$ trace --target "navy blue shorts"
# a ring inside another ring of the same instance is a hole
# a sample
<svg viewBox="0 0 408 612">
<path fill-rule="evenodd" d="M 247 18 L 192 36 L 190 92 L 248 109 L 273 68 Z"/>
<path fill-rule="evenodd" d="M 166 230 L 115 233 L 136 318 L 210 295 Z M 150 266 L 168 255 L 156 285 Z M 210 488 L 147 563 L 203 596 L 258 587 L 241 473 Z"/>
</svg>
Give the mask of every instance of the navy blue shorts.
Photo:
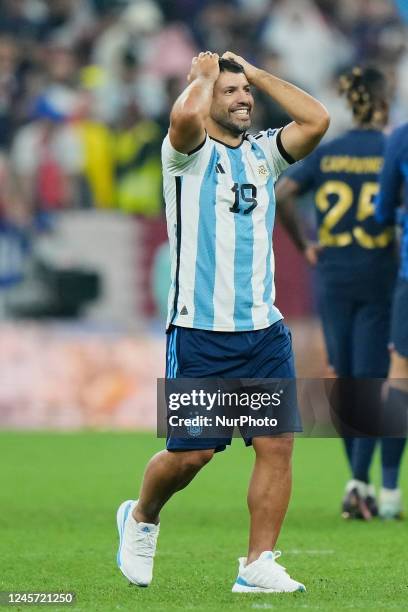
<svg viewBox="0 0 408 612">
<path fill-rule="evenodd" d="M 167 336 L 166 367 L 166 378 L 221 378 L 238 379 L 242 378 L 273 379 L 295 379 L 296 375 L 292 348 L 291 333 L 281 320 L 269 327 L 259 330 L 239 332 L 218 332 L 172 326 Z M 167 449 L 173 451 L 207 449 L 224 450 L 231 442 L 231 438 L 178 438 L 170 436 L 167 440 Z M 291 414 L 286 414 L 285 423 L 291 424 L 278 434 L 284 433 L 302 431 L 296 400 L 289 408 Z M 250 446 L 252 438 L 244 438 L 246 444 Z"/>
<path fill-rule="evenodd" d="M 323 331 L 330 364 L 338 376 L 343 377 L 370 378 L 383 378 L 387 376 L 389 365 L 389 355 L 388 346 L 390 330 L 391 312 L 391 295 L 378 295 L 377 299 L 361 300 L 352 296 L 323 286 L 319 291 L 319 308 L 322 320 Z"/>
<path fill-rule="evenodd" d="M 401 278 L 398 281 L 395 292 L 394 297 L 392 313 L 391 334 L 391 343 L 394 349 L 402 356 L 408 358 L 408 281 Z"/>
</svg>

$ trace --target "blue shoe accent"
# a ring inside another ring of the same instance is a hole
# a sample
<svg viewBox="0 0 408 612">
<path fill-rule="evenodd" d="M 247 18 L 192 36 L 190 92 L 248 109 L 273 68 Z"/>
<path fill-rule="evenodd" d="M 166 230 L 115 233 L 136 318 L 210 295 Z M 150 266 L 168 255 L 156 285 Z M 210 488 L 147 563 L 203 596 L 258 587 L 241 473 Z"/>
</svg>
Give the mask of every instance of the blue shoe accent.
<svg viewBox="0 0 408 612">
<path fill-rule="evenodd" d="M 142 527 L 142 531 L 145 532 L 150 532 L 150 528 L 146 526 L 143 528 Z"/>
<path fill-rule="evenodd" d="M 246 580 L 239 576 L 238 576 L 236 580 L 236 584 L 250 588 L 257 588 L 257 585 L 251 584 L 246 581 Z M 304 585 L 300 585 L 296 591 L 297 592 L 306 592 L 306 587 L 305 589 Z"/>
<path fill-rule="evenodd" d="M 121 567 L 121 563 L 120 556 L 123 540 L 123 536 L 125 524 L 132 504 L 134 502 L 129 502 L 125 509 L 124 516 L 121 527 L 119 549 L 117 555 L 117 564 L 119 568 Z"/>
<path fill-rule="evenodd" d="M 257 585 L 254 585 L 249 583 L 244 579 L 242 577 L 238 576 L 236 580 L 236 584 L 240 584 L 238 585 L 249 587 L 256 588 Z"/>
</svg>

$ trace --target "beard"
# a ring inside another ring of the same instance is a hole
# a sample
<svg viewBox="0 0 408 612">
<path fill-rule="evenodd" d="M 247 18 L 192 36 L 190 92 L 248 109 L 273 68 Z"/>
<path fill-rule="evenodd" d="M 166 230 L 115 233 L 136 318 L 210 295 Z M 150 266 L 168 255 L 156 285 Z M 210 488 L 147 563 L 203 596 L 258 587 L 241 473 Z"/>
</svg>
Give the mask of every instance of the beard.
<svg viewBox="0 0 408 612">
<path fill-rule="evenodd" d="M 230 113 L 212 113 L 211 117 L 215 122 L 235 136 L 238 136 L 244 133 L 249 129 L 251 125 L 251 121 L 250 117 L 244 120 L 236 119 L 231 118 Z"/>
</svg>

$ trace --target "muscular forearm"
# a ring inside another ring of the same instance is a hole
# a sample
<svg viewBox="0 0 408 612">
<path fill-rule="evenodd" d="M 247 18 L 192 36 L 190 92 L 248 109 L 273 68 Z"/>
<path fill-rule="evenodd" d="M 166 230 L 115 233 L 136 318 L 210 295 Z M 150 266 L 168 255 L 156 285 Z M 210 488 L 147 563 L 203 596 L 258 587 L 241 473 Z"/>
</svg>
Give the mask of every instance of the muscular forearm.
<svg viewBox="0 0 408 612">
<path fill-rule="evenodd" d="M 209 115 L 213 97 L 214 86 L 219 74 L 219 56 L 210 52 L 201 52 L 198 57 L 193 58 L 192 65 L 188 78 L 189 85 L 181 94 L 175 102 L 171 112 L 169 134 L 171 143 L 179 152 L 188 153 L 195 148 L 202 142 L 205 135 L 205 121 Z"/>
<path fill-rule="evenodd" d="M 295 208 L 295 203 L 294 199 L 290 198 L 280 202 L 279 206 L 277 206 L 277 215 L 280 222 L 299 251 L 304 252 L 307 246 L 308 242 L 301 227 Z"/>
<path fill-rule="evenodd" d="M 280 222 L 299 251 L 304 252 L 308 245 L 308 241 L 303 231 L 296 209 L 296 198 L 299 193 L 299 184 L 291 178 L 286 177 L 282 177 L 276 184 L 275 190 L 277 205 L 276 209 L 278 218 Z"/>
<path fill-rule="evenodd" d="M 320 102 L 304 91 L 292 84 L 272 75 L 261 69 L 256 69 L 251 76 L 251 81 L 256 88 L 262 91 L 269 96 L 282 107 L 297 124 L 312 127 L 318 126 L 327 121 L 327 112 L 324 106 Z"/>
<path fill-rule="evenodd" d="M 209 114 L 213 96 L 214 79 L 202 76 L 195 79 L 180 95 L 174 104 L 171 114 L 171 120 L 176 121 L 183 117 L 198 117 L 203 123 Z"/>
</svg>

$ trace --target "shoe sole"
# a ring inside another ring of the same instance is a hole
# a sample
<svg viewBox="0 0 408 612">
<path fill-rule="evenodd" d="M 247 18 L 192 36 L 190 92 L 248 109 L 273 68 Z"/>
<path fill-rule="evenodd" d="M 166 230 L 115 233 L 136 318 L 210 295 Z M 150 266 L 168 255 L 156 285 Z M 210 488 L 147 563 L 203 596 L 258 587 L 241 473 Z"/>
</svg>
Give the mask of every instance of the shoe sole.
<svg viewBox="0 0 408 612">
<path fill-rule="evenodd" d="M 252 587 L 239 584 L 235 583 L 232 589 L 232 593 L 284 593 L 305 592 L 306 588 L 302 585 L 292 591 L 289 591 L 274 589 L 259 587 Z"/>
<path fill-rule="evenodd" d="M 121 560 L 120 556 L 122 547 L 124 529 L 126 520 L 132 507 L 136 502 L 135 500 L 127 500 L 121 504 L 117 512 L 117 525 L 119 536 L 119 545 L 117 555 L 117 563 L 118 567 L 124 576 L 128 579 L 130 583 L 140 587 L 147 587 L 149 584 L 145 584 L 136 582 L 128 576 L 126 572 L 123 568 L 121 564 Z"/>
</svg>

